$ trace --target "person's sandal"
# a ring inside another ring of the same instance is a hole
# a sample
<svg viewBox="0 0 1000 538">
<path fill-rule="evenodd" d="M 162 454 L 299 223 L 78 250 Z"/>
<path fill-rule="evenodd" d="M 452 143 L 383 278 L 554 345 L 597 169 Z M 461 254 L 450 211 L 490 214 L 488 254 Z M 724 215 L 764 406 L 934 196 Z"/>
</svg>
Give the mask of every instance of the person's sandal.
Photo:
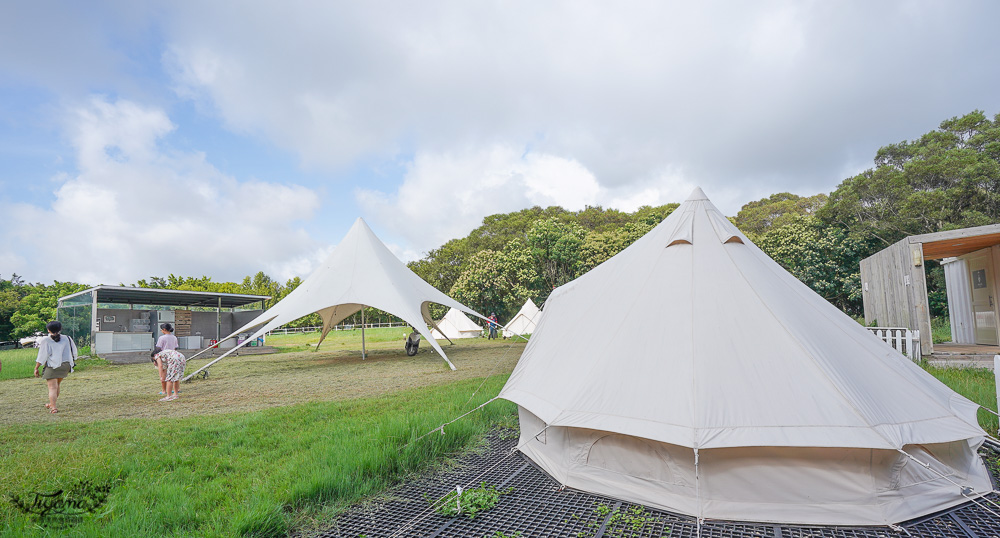
<svg viewBox="0 0 1000 538">
<path fill-rule="evenodd" d="M 166 396 L 164 397 L 159 399 L 158 401 L 163 402 L 167 401 L 171 401 L 171 400 L 170 396 Z"/>
</svg>

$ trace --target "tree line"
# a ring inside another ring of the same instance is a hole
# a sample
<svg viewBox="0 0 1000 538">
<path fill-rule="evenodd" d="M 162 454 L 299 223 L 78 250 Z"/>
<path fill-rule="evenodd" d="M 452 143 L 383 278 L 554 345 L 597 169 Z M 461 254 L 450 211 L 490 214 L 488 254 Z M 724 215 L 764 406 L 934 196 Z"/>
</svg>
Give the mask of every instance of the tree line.
<svg viewBox="0 0 1000 538">
<path fill-rule="evenodd" d="M 771 257 L 822 296 L 850 315 L 862 313 L 859 261 L 907 236 L 1000 222 L 1000 113 L 991 118 L 979 110 L 943 121 L 939 127 L 914 140 L 887 145 L 877 150 L 872 168 L 842 181 L 832 193 L 805 197 L 783 192 L 745 204 L 731 221 Z M 433 286 L 485 315 L 496 312 L 502 323 L 510 319 L 528 298 L 541 305 L 553 289 L 579 276 L 621 251 L 665 219 L 679 204 L 644 206 L 631 213 L 595 206 L 572 212 L 559 207 L 534 207 L 515 212 L 488 216 L 467 237 L 453 239 L 408 266 Z M 56 298 L 88 287 L 78 283 L 29 284 L 17 275 L 0 281 L 0 340 L 41 331 L 46 320 L 54 318 Z M 155 277 L 138 281 L 134 286 L 186 290 L 269 295 L 273 305 L 302 282 L 298 277 L 281 283 L 260 272 L 239 282 L 213 282 L 210 277 Z M 943 270 L 934 262 L 927 263 L 929 299 L 932 315 L 947 315 Z M 366 319 L 392 321 L 390 315 L 369 308 Z M 298 326 L 319 325 L 317 314 L 293 322 Z M 435 318 L 444 315 L 443 308 L 434 308 Z"/>
</svg>

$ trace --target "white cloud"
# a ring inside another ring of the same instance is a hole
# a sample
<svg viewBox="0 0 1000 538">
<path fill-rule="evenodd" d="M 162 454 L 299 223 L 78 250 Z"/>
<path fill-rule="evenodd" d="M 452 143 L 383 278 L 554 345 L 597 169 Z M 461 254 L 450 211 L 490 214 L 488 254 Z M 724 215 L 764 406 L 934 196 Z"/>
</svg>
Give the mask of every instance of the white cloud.
<svg viewBox="0 0 1000 538">
<path fill-rule="evenodd" d="M 878 145 L 923 133 L 945 117 L 999 104 L 992 89 L 999 81 L 996 70 L 957 68 L 957 58 L 979 66 L 996 64 L 989 47 L 968 47 L 973 26 L 988 34 L 988 18 L 974 6 L 900 3 L 807 4 L 777 1 L 738 4 L 631 1 L 612 3 L 514 1 L 508 2 L 257 4 L 178 4 L 166 12 L 169 49 L 164 58 L 180 94 L 197 99 L 235 130 L 260 136 L 299 155 L 306 166 L 336 170 L 364 159 L 396 158 L 399 153 L 445 154 L 510 145 L 575 161 L 591 172 L 604 187 L 632 186 L 632 190 L 664 167 L 681 167 L 707 187 L 737 189 L 745 203 L 757 192 L 828 191 L 841 181 L 844 154 L 859 153 L 870 161 Z M 948 92 L 925 82 L 943 78 L 948 79 Z M 229 23 L 235 11 L 240 14 L 240 24 Z"/>
<path fill-rule="evenodd" d="M 1000 15 L 997 4 L 905 2 L 806 3 L 778 0 L 749 3 L 624 0 L 616 3 L 514 0 L 499 2 L 332 2 L 254 3 L 223 1 L 142 3 L 54 11 L 23 3 L 0 7 L 0 14 L 20 22 L 0 37 L 0 73 L 32 94 L 71 99 L 97 88 L 144 103 L 182 103 L 172 118 L 154 106 L 128 106 L 128 101 L 89 105 L 76 112 L 68 137 L 76 148 L 79 172 L 59 182 L 58 198 L 51 207 L 19 208 L 19 213 L 71 214 L 66 205 L 115 207 L 117 214 L 91 216 L 104 227 L 130 226 L 142 219 L 132 207 L 149 201 L 150 186 L 165 182 L 181 190 L 203 214 L 208 201 L 240 183 L 242 192 L 253 192 L 256 180 L 228 177 L 198 154 L 161 147 L 172 135 L 173 121 L 192 120 L 179 130 L 196 141 L 206 123 L 217 121 L 237 135 L 224 142 L 238 159 L 240 137 L 254 138 L 254 148 L 294 155 L 305 169 L 294 173 L 322 193 L 359 188 L 357 197 L 377 228 L 397 233 L 398 253 L 404 258 L 466 233 L 488 213 L 556 203 L 574 208 L 590 202 L 623 209 L 682 200 L 699 184 L 725 213 L 733 215 L 742 204 L 783 190 L 806 195 L 831 191 L 843 178 L 869 166 L 878 146 L 921 135 L 946 118 L 973 110 L 1000 111 L 1000 64 L 992 24 Z M 279 233 L 258 226 L 257 237 L 275 238 L 274 271 L 299 273 L 316 256 L 294 219 L 315 209 L 312 193 L 263 182 L 256 195 L 288 202 L 265 217 Z M 197 243 L 243 241 L 219 225 Z M 111 250 L 122 245 L 90 229 L 87 241 Z M 204 230 L 206 220 L 192 216 L 168 229 Z M 404 178 L 391 177 L 395 168 L 411 154 Z M 214 210 L 241 214 L 232 204 Z"/>
<path fill-rule="evenodd" d="M 67 132 L 76 153 L 77 174 L 60 177 L 50 205 L 15 204 L 2 209 L 8 214 L 6 239 L 19 245 L 34 272 L 24 276 L 31 280 L 68 279 L 93 284 L 129 283 L 150 275 L 209 275 L 217 280 L 236 279 L 260 270 L 282 279 L 298 274 L 322 253 L 297 223 L 310 218 L 318 206 L 317 196 L 311 189 L 251 179 L 239 181 L 218 171 L 200 153 L 175 151 L 164 145 L 163 140 L 175 127 L 163 111 L 125 100 L 112 101 L 96 97 L 68 111 Z"/>
<path fill-rule="evenodd" d="M 464 237 L 488 215 L 520 210 L 528 207 L 557 205 L 572 211 L 598 205 L 631 212 L 645 205 L 655 206 L 685 200 L 699 183 L 687 178 L 682 170 L 672 167 L 661 169 L 631 184 L 608 187 L 601 186 L 593 174 L 575 160 L 497 144 L 487 149 L 470 149 L 464 152 L 441 154 L 422 153 L 417 155 L 398 189 L 390 193 L 367 189 L 356 189 L 355 194 L 363 210 L 395 236 L 406 238 L 408 246 L 390 245 L 391 250 L 403 260 L 419 259 L 426 252 L 453 238 Z M 741 204 L 741 189 L 721 187 L 710 189 L 708 194 L 722 210 L 734 214 Z"/>
<path fill-rule="evenodd" d="M 498 145 L 485 149 L 473 149 L 458 153 L 437 154 L 421 153 L 416 156 L 398 190 L 392 194 L 359 188 L 355 193 L 361 207 L 383 226 L 409 241 L 412 247 L 393 252 L 405 257 L 416 258 L 414 250 L 425 251 L 439 246 L 450 239 L 463 236 L 479 225 L 485 215 L 519 210 L 528 207 L 558 205 L 571 210 L 578 210 L 598 202 L 600 187 L 593 175 L 576 161 L 555 156 L 535 153 L 508 146 Z"/>
</svg>

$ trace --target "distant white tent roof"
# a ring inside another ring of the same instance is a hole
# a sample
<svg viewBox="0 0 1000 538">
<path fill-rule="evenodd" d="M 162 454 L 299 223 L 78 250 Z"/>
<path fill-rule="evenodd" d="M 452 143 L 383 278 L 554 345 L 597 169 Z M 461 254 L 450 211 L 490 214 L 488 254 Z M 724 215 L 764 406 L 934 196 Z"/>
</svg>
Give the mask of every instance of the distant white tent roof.
<svg viewBox="0 0 1000 538">
<path fill-rule="evenodd" d="M 529 298 L 514 317 L 508 322 L 503 331 L 503 337 L 509 338 L 515 335 L 527 335 L 533 333 L 542 316 L 542 311 L 537 307 L 533 301 Z"/>
<path fill-rule="evenodd" d="M 464 314 L 459 309 L 451 308 L 442 319 L 436 323 L 437 327 L 431 331 L 431 334 L 438 338 L 447 338 L 451 339 L 479 337 L 482 333 L 482 328 Z"/>
<path fill-rule="evenodd" d="M 362 218 L 358 218 L 346 235 L 324 262 L 294 290 L 272 307 L 232 333 L 229 338 L 255 327 L 259 327 L 247 342 L 277 327 L 309 314 L 318 312 L 323 321 L 321 341 L 336 324 L 367 306 L 376 308 L 396 315 L 411 325 L 426 338 L 453 370 L 453 366 L 426 326 L 435 324 L 427 307 L 431 301 L 482 317 L 478 313 L 447 296 L 420 278 L 395 257 L 375 235 Z M 237 347 L 224 354 L 220 359 L 233 352 Z"/>
<path fill-rule="evenodd" d="M 977 405 L 959 395 L 895 351 L 784 270 L 744 236 L 698 190 L 658 226 L 616 256 L 553 292 L 545 304 L 545 314 L 499 396 L 519 404 L 523 452 L 565 485 L 707 518 L 834 524 L 880 524 L 900 522 L 965 501 L 959 488 L 908 459 L 901 451 L 914 455 L 982 495 L 993 488 L 975 451 L 986 435 L 977 422 Z M 581 336 L 581 329 L 599 321 L 604 329 Z"/>
</svg>

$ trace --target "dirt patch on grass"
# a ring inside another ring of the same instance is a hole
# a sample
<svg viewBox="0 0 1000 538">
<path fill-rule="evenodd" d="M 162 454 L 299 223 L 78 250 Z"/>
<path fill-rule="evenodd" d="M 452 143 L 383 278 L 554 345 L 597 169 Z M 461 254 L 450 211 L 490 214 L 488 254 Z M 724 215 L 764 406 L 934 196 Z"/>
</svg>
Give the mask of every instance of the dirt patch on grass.
<svg viewBox="0 0 1000 538">
<path fill-rule="evenodd" d="M 64 382 L 59 401 L 60 413 L 51 416 L 43 406 L 47 400 L 46 384 L 38 378 L 0 381 L 0 424 L 24 424 L 60 421 L 86 422 L 119 418 L 155 417 L 176 417 L 243 412 L 313 401 L 343 400 L 379 395 L 417 387 L 445 384 L 459 380 L 511 373 L 524 347 L 524 342 L 474 340 L 457 340 L 442 347 L 458 369 L 453 372 L 427 344 L 416 357 L 407 357 L 399 342 L 370 343 L 368 359 L 362 361 L 359 349 L 335 349 L 226 358 L 212 367 L 209 377 L 182 384 L 180 398 L 173 402 L 158 402 L 160 386 L 155 368 L 149 364 L 96 366 L 70 375 Z M 193 372 L 209 361 L 197 359 L 188 363 L 187 372 Z"/>
</svg>

